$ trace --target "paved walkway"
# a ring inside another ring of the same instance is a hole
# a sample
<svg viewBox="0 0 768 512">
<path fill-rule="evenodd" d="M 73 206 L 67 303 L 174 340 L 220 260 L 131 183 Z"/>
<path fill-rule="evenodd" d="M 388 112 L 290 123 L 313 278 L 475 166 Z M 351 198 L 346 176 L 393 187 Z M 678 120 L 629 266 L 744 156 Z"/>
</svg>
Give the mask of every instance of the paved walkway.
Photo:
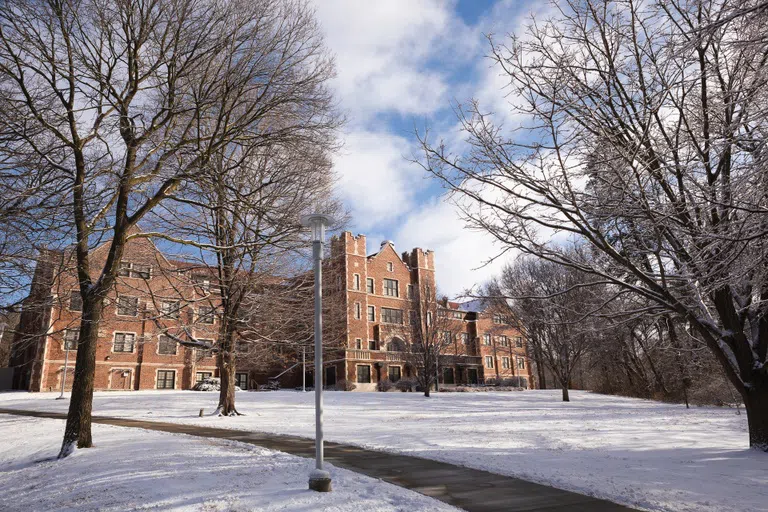
<svg viewBox="0 0 768 512">
<path fill-rule="evenodd" d="M 325 460 L 339 467 L 370 476 L 423 494 L 471 512 L 511 511 L 542 512 L 586 512 L 631 511 L 632 509 L 607 501 L 506 476 L 432 460 L 365 449 L 349 445 L 325 442 Z M 92 422 L 97 423 L 237 441 L 251 444 L 303 457 L 314 458 L 314 440 L 299 437 L 170 423 L 97 416 L 93 416 Z M 45 418 L 66 419 L 66 414 L 49 412 L 29 411 L 0 408 L 0 413 Z"/>
</svg>

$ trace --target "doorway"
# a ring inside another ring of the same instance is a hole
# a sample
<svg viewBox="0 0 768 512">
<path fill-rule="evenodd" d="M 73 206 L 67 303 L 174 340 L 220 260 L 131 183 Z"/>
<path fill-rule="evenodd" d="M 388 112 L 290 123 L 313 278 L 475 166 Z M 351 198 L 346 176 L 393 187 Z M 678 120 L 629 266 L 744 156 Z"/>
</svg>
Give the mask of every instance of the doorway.
<svg viewBox="0 0 768 512">
<path fill-rule="evenodd" d="M 478 373 L 477 369 L 473 368 L 468 368 L 467 371 L 467 378 L 468 384 L 473 385 L 477 385 L 478 383 Z"/>
<path fill-rule="evenodd" d="M 325 382 L 326 387 L 331 387 L 336 385 L 336 366 L 326 367 L 326 384 Z"/>
</svg>

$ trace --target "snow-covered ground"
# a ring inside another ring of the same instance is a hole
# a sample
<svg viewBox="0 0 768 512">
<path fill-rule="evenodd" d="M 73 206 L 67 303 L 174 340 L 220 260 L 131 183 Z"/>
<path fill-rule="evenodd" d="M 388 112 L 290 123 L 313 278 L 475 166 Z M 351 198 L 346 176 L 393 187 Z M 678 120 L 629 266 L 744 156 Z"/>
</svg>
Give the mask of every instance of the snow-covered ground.
<svg viewBox="0 0 768 512">
<path fill-rule="evenodd" d="M 458 511 L 438 501 L 384 482 L 331 466 L 334 489 L 332 493 L 316 493 L 307 489 L 307 478 L 314 461 L 245 444 L 94 424 L 95 448 L 79 451 L 62 461 L 50 460 L 63 431 L 64 421 L 0 415 L 0 511 L 98 510 L 103 511 L 140 510 L 144 509 L 222 511 L 307 511 L 330 510 L 342 512 L 377 511 Z"/>
<path fill-rule="evenodd" d="M 446 461 L 527 479 L 652 510 L 699 511 L 747 511 L 768 510 L 768 454 L 748 450 L 746 416 L 731 409 L 696 408 L 574 391 L 571 403 L 561 403 L 558 390 L 497 393 L 440 393 L 428 399 L 417 393 L 357 393 L 329 392 L 325 394 L 325 439 Z M 116 392 L 95 394 L 94 414 L 216 426 L 314 437 L 313 394 L 290 391 L 237 393 L 239 411 L 248 415 L 236 418 L 197 417 L 200 407 L 212 412 L 216 402 L 216 393 L 183 392 Z M 56 394 L 0 393 L 0 406 L 65 412 L 67 404 L 52 399 Z M 100 442 L 98 430 L 94 442 Z"/>
</svg>

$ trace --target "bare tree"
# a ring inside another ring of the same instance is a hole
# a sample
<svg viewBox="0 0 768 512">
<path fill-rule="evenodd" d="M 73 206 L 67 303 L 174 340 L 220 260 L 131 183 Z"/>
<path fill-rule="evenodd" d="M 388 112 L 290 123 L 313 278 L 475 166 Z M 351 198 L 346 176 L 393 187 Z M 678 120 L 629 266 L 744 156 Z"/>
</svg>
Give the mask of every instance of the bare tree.
<svg viewBox="0 0 768 512">
<path fill-rule="evenodd" d="M 768 50 L 764 36 L 768 27 L 768 11 L 757 7 L 748 17 L 742 13 L 765 2 L 719 0 L 712 2 L 616 2 L 605 0 L 567 0 L 554 5 L 554 16 L 545 22 L 531 22 L 527 32 L 502 44 L 491 38 L 491 56 L 506 80 L 524 125 L 510 137 L 476 104 L 458 110 L 469 149 L 457 156 L 442 144 L 433 145 L 423 136 L 423 165 L 452 189 L 472 224 L 494 235 L 505 247 L 571 266 L 647 299 L 652 310 L 681 317 L 711 350 L 742 397 L 748 411 L 750 446 L 768 450 L 768 289 L 766 136 L 768 99 Z M 573 260 L 551 235 L 582 237 L 600 257 L 587 265 Z"/>
<path fill-rule="evenodd" d="M 274 134 L 270 113 L 294 100 L 292 85 L 302 81 L 304 66 L 294 67 L 294 57 L 300 59 L 304 42 L 294 30 L 296 13 L 307 8 L 303 2 L 271 0 L 217 2 L 210 0 L 99 1 L 87 0 L 30 2 L 10 0 L 0 4 L 0 78 L 3 106 L 0 110 L 3 161 L 32 172 L 69 206 L 82 304 L 82 319 L 72 395 L 60 457 L 67 456 L 75 446 L 88 448 L 93 443 L 90 429 L 97 332 L 105 298 L 114 283 L 127 239 L 139 235 L 131 229 L 156 206 L 195 179 L 222 147 L 234 142 L 266 140 Z M 103 237 L 109 238 L 105 267 L 91 268 L 90 253 Z"/>
<path fill-rule="evenodd" d="M 595 315 L 600 309 L 602 298 L 594 287 L 590 287 L 590 277 L 575 270 L 548 261 L 527 257 L 504 269 L 498 282 L 489 286 L 488 295 L 496 298 L 501 297 L 511 314 L 522 326 L 530 347 L 538 359 L 536 364 L 542 364 L 552 372 L 561 388 L 563 401 L 570 401 L 568 389 L 575 371 L 580 363 L 589 352 L 599 334 L 595 326 Z"/>
</svg>

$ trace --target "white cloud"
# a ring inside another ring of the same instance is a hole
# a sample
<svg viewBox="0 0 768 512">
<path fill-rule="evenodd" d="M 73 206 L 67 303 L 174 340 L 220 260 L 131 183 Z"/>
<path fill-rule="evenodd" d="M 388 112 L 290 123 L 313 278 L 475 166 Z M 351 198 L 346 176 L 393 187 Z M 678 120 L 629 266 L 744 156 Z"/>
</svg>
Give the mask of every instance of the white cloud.
<svg viewBox="0 0 768 512">
<path fill-rule="evenodd" d="M 466 228 L 455 206 L 439 197 L 412 213 L 396 233 L 395 239 L 399 251 L 409 250 L 414 247 L 434 250 L 437 283 L 440 293 L 453 297 L 476 285 L 482 285 L 490 278 L 498 274 L 505 263 L 511 260 L 512 255 L 508 254 L 486 265 L 489 259 L 499 254 L 501 249 L 488 234 Z"/>
<path fill-rule="evenodd" d="M 333 84 L 344 108 L 348 109 L 353 123 L 362 123 L 370 117 L 383 112 L 396 112 L 402 114 L 428 114 L 445 106 L 448 87 L 444 73 L 428 69 L 428 61 L 462 39 L 460 35 L 467 28 L 454 13 L 452 3 L 438 0 L 392 0 L 371 2 L 355 0 L 315 0 L 316 12 L 326 37 L 326 43 L 336 57 L 338 75 Z"/>
<path fill-rule="evenodd" d="M 389 221 L 408 211 L 413 205 L 413 197 L 425 184 L 412 164 L 405 159 L 411 152 L 411 143 L 406 139 L 388 132 L 359 130 L 349 133 L 345 138 L 345 146 L 334 161 L 334 167 L 339 177 L 339 186 L 342 197 L 351 208 L 354 215 L 353 224 L 354 228 L 364 230 Z"/>
</svg>

